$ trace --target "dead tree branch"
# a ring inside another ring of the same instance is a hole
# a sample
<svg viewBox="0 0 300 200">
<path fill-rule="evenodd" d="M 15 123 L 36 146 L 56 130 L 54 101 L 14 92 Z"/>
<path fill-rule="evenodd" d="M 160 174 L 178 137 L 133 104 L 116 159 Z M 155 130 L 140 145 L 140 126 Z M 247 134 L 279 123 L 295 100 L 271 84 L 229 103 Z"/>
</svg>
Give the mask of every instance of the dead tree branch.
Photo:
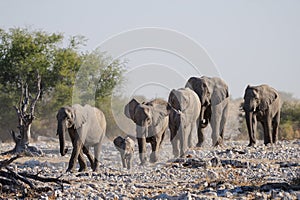
<svg viewBox="0 0 300 200">
<path fill-rule="evenodd" d="M 34 184 L 30 181 L 24 177 L 13 171 L 7 167 L 6 166 L 6 170 L 10 173 L 10 175 L 16 179 L 21 181 L 25 183 L 30 186 L 31 189 L 35 188 Z"/>
<path fill-rule="evenodd" d="M 61 177 L 56 178 L 48 177 L 50 178 L 42 177 L 37 175 L 31 174 L 25 173 L 27 172 L 23 172 L 18 174 L 22 175 L 21 176 L 29 178 L 35 180 L 42 182 L 51 182 L 59 184 L 63 183 L 70 184 L 72 184 L 69 181 L 65 180 L 58 179 Z"/>
<path fill-rule="evenodd" d="M 10 164 L 17 159 L 21 157 L 22 156 L 19 155 L 15 156 L 9 159 L 6 159 L 2 161 L 0 161 L 0 169 L 6 167 Z"/>
<path fill-rule="evenodd" d="M 7 188 L 11 188 L 6 191 L 6 192 L 10 193 L 13 191 L 12 188 L 22 191 L 29 186 L 33 191 L 48 191 L 52 189 L 48 186 L 44 187 L 38 187 L 39 183 L 39 182 L 50 183 L 54 183 L 58 184 L 63 190 L 63 184 L 71 184 L 70 181 L 59 179 L 62 177 L 60 176 L 56 178 L 50 177 L 43 177 L 38 174 L 32 174 L 25 172 L 19 172 L 15 171 L 8 166 L 10 164 L 17 159 L 22 157 L 18 155 L 11 158 L 10 159 L 0 160 L 0 184 L 10 186 Z"/>
</svg>

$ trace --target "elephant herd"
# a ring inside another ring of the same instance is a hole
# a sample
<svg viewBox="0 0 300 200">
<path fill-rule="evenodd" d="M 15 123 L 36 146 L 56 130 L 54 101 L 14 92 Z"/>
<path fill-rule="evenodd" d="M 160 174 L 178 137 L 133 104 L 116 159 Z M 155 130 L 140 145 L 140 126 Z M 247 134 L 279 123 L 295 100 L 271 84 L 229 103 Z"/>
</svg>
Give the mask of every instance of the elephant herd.
<svg viewBox="0 0 300 200">
<path fill-rule="evenodd" d="M 185 152 L 192 146 L 193 140 L 192 135 L 196 132 L 198 138 L 197 147 L 201 147 L 205 139 L 204 130 L 210 123 L 212 130 L 212 146 L 223 146 L 225 126 L 228 114 L 229 94 L 227 85 L 221 78 L 201 76 L 203 77 L 190 77 L 183 88 L 171 90 L 167 101 L 160 99 L 156 99 L 146 102 L 139 102 L 134 98 L 125 106 L 124 111 L 125 116 L 132 120 L 136 126 L 136 137 L 141 165 L 145 164 L 147 160 L 146 155 L 146 143 L 150 143 L 152 151 L 150 155 L 150 162 L 156 162 L 159 158 L 159 151 L 168 128 L 170 131 L 170 138 L 173 150 L 174 157 L 184 156 Z M 87 169 L 87 165 L 83 155 L 84 153 L 89 160 L 94 171 L 99 170 L 99 164 L 101 145 L 106 129 L 106 122 L 104 114 L 98 109 L 87 105 L 83 106 L 76 104 L 71 107 L 67 106 L 60 109 L 57 114 L 57 134 L 59 135 L 60 147 L 60 152 L 63 157 L 68 151 L 65 147 L 65 133 L 68 131 L 72 142 L 73 148 L 67 171 L 74 171 L 77 159 L 80 167 L 78 171 L 83 171 Z M 249 137 L 249 146 L 254 146 L 256 143 L 256 131 L 257 121 L 263 125 L 264 135 L 264 144 L 275 143 L 277 138 L 281 104 L 278 92 L 274 89 L 267 85 L 261 85 L 257 86 L 248 86 L 245 91 L 243 108 L 245 115 Z M 113 142 L 116 148 L 120 151 L 123 167 L 131 168 L 134 150 L 134 141 L 129 137 L 123 138 L 119 135 Z M 94 156 L 89 152 L 89 147 L 94 147 Z"/>
</svg>

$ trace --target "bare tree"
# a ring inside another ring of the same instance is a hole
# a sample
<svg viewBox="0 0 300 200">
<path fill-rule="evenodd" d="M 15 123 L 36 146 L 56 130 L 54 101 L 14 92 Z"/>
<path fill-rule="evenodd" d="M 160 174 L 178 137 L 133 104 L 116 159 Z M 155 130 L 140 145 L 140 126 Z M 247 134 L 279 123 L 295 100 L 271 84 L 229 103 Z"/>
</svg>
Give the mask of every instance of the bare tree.
<svg viewBox="0 0 300 200">
<path fill-rule="evenodd" d="M 42 153 L 40 150 L 35 147 L 29 146 L 29 142 L 31 137 L 31 127 L 32 123 L 35 118 L 34 113 L 36 104 L 40 96 L 41 92 L 41 77 L 39 73 L 37 71 L 37 91 L 34 98 L 31 94 L 30 95 L 28 88 L 28 83 L 22 84 L 22 91 L 19 102 L 19 105 L 14 107 L 16 111 L 18 119 L 18 126 L 19 132 L 17 133 L 12 130 L 11 133 L 15 143 L 15 146 L 13 150 L 3 153 L 6 154 L 15 154 L 26 153 L 32 155 L 41 155 Z"/>
</svg>

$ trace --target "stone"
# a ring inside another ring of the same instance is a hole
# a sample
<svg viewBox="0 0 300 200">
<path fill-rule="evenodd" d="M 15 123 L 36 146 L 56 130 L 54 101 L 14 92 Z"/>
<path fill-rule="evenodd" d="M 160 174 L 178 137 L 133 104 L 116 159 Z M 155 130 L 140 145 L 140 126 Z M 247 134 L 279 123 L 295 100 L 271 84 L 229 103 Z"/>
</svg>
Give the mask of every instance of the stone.
<svg viewBox="0 0 300 200">
<path fill-rule="evenodd" d="M 210 180 L 215 180 L 219 178 L 219 175 L 215 172 L 211 170 L 208 170 L 207 173 L 207 178 Z"/>
</svg>

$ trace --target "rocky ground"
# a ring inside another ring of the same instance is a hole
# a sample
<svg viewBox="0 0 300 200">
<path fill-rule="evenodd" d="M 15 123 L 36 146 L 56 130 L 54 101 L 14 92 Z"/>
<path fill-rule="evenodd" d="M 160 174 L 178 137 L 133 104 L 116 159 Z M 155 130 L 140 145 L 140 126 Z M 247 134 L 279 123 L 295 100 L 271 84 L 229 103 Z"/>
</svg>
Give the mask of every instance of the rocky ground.
<svg viewBox="0 0 300 200">
<path fill-rule="evenodd" d="M 203 148 L 196 148 L 189 150 L 186 158 L 173 159 L 171 145 L 168 141 L 164 142 L 161 152 L 161 158 L 158 163 L 139 166 L 138 152 L 134 158 L 134 167 L 130 170 L 122 169 L 119 154 L 110 141 L 106 141 L 103 145 L 102 166 L 99 174 L 91 171 L 70 174 L 65 172 L 70 154 L 64 157 L 59 156 L 58 141 L 46 140 L 31 144 L 43 149 L 45 155 L 41 157 L 21 157 L 8 166 L 11 170 L 22 172 L 27 172 L 45 177 L 58 177 L 62 180 L 68 180 L 72 184 L 62 184 L 34 182 L 40 187 L 48 187 L 47 190 L 30 191 L 30 189 L 23 191 L 9 189 L 2 185 L 2 198 L 22 198 L 26 197 L 44 199 L 300 199 L 300 140 L 278 142 L 275 146 L 264 146 L 261 141 L 256 148 L 246 147 L 247 143 L 240 141 L 226 141 L 224 148 L 212 148 L 207 145 Z M 1 152 L 11 149 L 14 144 L 3 143 L 0 147 Z"/>
</svg>

